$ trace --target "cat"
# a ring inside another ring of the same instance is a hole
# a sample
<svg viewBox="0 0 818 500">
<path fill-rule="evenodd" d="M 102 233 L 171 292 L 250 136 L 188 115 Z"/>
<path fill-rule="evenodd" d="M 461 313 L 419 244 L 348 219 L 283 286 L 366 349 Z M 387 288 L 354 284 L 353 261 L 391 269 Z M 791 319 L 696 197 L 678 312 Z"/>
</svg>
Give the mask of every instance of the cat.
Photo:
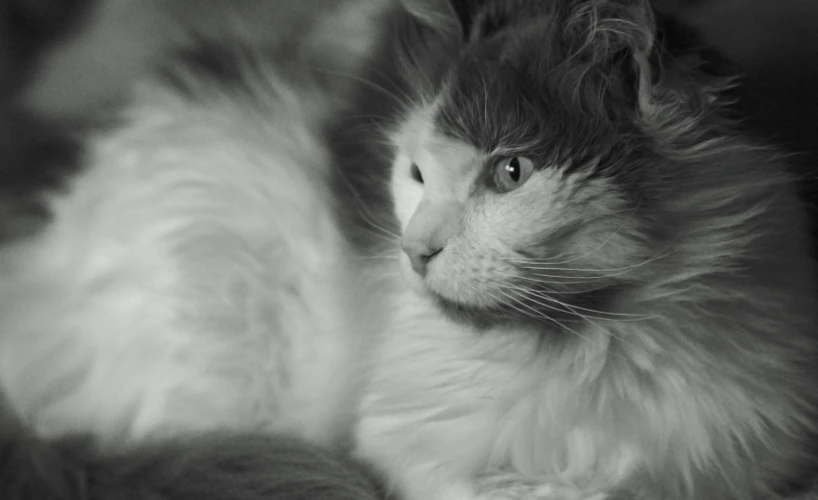
<svg viewBox="0 0 818 500">
<path fill-rule="evenodd" d="M 619 174 L 655 206 L 629 206 L 627 197 L 612 200 L 626 209 L 608 214 L 605 188 L 575 214 L 540 192 L 521 202 L 513 198 L 539 182 L 541 188 L 565 186 L 525 155 L 498 166 L 510 176 L 529 175 L 498 212 L 470 212 L 469 225 L 437 225 L 457 217 L 457 202 L 436 205 L 422 215 L 419 183 L 445 196 L 453 172 L 439 166 L 442 157 L 457 165 L 474 147 L 448 140 L 428 152 L 414 169 L 402 153 L 393 170 L 396 216 L 404 227 L 404 272 L 413 288 L 397 276 L 390 255 L 365 255 L 361 263 L 353 250 L 384 240 L 384 247 L 397 249 L 393 235 L 385 234 L 392 217 L 370 207 L 377 188 L 351 201 L 354 210 L 326 203 L 333 188 L 363 187 L 368 175 L 378 176 L 377 153 L 359 174 L 334 170 L 321 130 L 328 116 L 344 110 L 324 93 L 335 94 L 349 69 L 311 72 L 279 55 L 205 42 L 166 67 L 160 79 L 145 82 L 115 130 L 92 135 L 85 169 L 62 192 L 48 192 L 48 207 L 54 212 L 45 227 L 1 250 L 0 381 L 9 400 L 0 426 L 0 496 L 14 500 L 52 496 L 71 498 L 377 498 L 381 493 L 355 465 L 336 458 L 325 447 L 344 452 L 355 419 L 357 396 L 367 392 L 357 433 L 360 458 L 388 471 L 408 498 L 471 498 L 478 475 L 482 495 L 590 494 L 595 489 L 652 494 L 655 488 L 721 491 L 720 477 L 711 478 L 684 460 L 648 462 L 641 452 L 663 459 L 657 435 L 684 458 L 687 443 L 711 434 L 678 436 L 667 421 L 643 427 L 638 414 L 613 405 L 609 422 L 599 422 L 596 407 L 572 420 L 585 405 L 605 403 L 587 392 L 602 375 L 615 375 L 639 405 L 655 401 L 641 384 L 671 361 L 660 356 L 668 347 L 640 337 L 653 320 L 693 326 L 665 308 L 670 300 L 658 291 L 677 292 L 672 299 L 687 313 L 702 297 L 653 280 L 654 290 L 644 288 L 651 274 L 711 286 L 716 273 L 738 304 L 743 283 L 733 272 L 730 252 L 744 236 L 753 250 L 770 243 L 768 221 L 793 213 L 793 241 L 781 240 L 782 257 L 799 265 L 793 284 L 763 282 L 772 292 L 789 293 L 801 283 L 804 303 L 812 305 L 811 264 L 801 258 L 798 208 L 789 205 L 787 178 L 765 151 L 748 150 L 740 139 L 722 139 L 726 144 L 686 144 L 677 151 L 678 140 L 704 128 L 694 112 L 690 129 L 667 129 L 684 122 L 667 112 L 694 103 L 702 110 L 714 105 L 693 87 L 645 101 L 645 53 L 632 50 L 635 37 L 648 30 L 631 18 L 604 11 L 618 3 L 584 2 L 608 29 L 596 30 L 566 12 L 589 54 L 578 68 L 555 76 L 611 84 L 595 102 L 596 94 L 579 85 L 579 102 L 620 106 L 611 116 L 584 109 L 602 128 L 583 144 L 602 148 L 607 131 L 629 147 L 637 138 L 615 134 L 603 125 L 626 124 L 626 108 L 660 129 L 643 132 L 646 140 L 662 136 L 680 157 L 672 160 L 711 178 L 702 186 L 672 185 L 691 190 L 680 195 L 664 189 L 671 179 L 642 178 L 644 165 Z M 551 236 L 571 243 L 557 260 L 612 270 L 598 295 L 583 292 L 570 274 L 561 283 L 559 298 L 569 302 L 554 312 L 537 300 L 502 308 L 456 262 L 441 276 L 440 259 L 452 259 L 450 250 L 429 258 L 433 243 L 452 241 L 465 230 L 482 246 L 460 256 L 496 254 L 505 248 L 483 244 L 501 227 L 509 238 L 530 235 L 531 225 L 506 223 L 523 206 L 536 216 L 524 220 L 568 224 Z M 450 70 L 446 53 L 459 58 L 461 29 L 479 18 L 462 5 L 456 11 L 434 10 L 446 4 L 410 5 L 418 19 L 399 17 L 420 37 L 407 46 L 411 58 L 428 42 L 436 57 L 418 61 L 414 73 L 436 98 L 438 79 Z M 737 223 L 726 230 L 725 248 L 696 249 L 690 232 L 697 227 L 680 216 L 674 229 L 690 238 L 671 252 L 651 247 L 669 240 L 662 216 L 695 215 L 695 221 Z M 699 161 L 726 154 L 763 159 L 771 173 L 749 169 L 735 176 L 736 163 L 724 164 L 724 173 L 688 164 L 692 150 Z M 478 45 L 493 32 L 503 34 L 503 16 L 481 17 L 478 31 L 468 30 Z M 799 311 L 797 303 L 751 303 L 773 321 Z M 606 49 L 619 42 L 642 72 L 631 74 Z M 350 243 L 340 229 L 351 220 L 369 221 L 370 230 Z M 381 331 L 371 383 L 362 369 L 370 353 L 368 335 Z M 663 266 L 681 267 L 670 257 L 703 260 L 687 270 L 704 276 L 671 274 Z M 699 214 L 688 206 L 667 206 L 711 191 L 727 198 L 700 199 Z M 340 120 L 332 149 L 355 148 L 345 141 L 349 122 Z M 765 491 L 777 479 L 747 480 L 751 495 Z M 412 126 L 423 127 L 417 108 L 397 142 L 411 138 Z M 729 477 L 743 479 L 739 464 L 718 456 Z M 658 334 L 657 341 L 675 342 L 682 357 L 686 351 L 685 337 Z M 429 285 L 458 287 L 456 297 L 429 294 Z M 576 183 L 614 189 L 602 173 Z M 779 391 L 774 401 L 787 404 L 786 391 L 798 384 L 763 385 Z M 728 212 L 749 202 L 770 201 L 756 212 Z M 563 166 L 566 179 L 577 179 L 589 166 Z M 748 186 L 748 194 L 724 192 L 724 181 Z M 770 360 L 760 376 L 774 378 L 781 357 Z M 520 4 L 519 19 L 547 4 Z M 552 324 L 567 324 L 564 334 L 543 335 Z M 670 382 L 689 381 L 689 374 L 665 372 Z M 331 37 L 312 56 L 336 50 Z M 496 102 L 486 102 L 486 113 L 509 97 L 500 91 Z M 675 483 L 684 464 L 695 477 Z M 739 425 L 750 417 L 733 414 L 725 425 Z M 778 450 L 797 459 L 782 435 Z M 812 356 L 814 344 L 805 336 L 803 356 Z M 542 202 L 553 203 L 549 218 L 542 217 Z M 622 80 L 600 78 L 603 66 Z M 626 83 L 642 82 L 641 91 L 627 92 Z M 645 441 L 624 442 L 637 433 L 645 433 Z M 587 327 L 604 324 L 606 334 Z"/>
<path fill-rule="evenodd" d="M 355 454 L 382 470 L 405 500 L 471 500 L 476 498 L 702 500 L 762 500 L 786 494 L 818 469 L 813 443 L 818 430 L 816 280 L 805 213 L 782 155 L 747 136 L 724 113 L 720 94 L 730 84 L 688 57 L 668 57 L 661 21 L 645 1 L 608 0 L 535 1 L 405 0 L 397 48 L 409 86 L 404 113 L 386 133 L 394 148 L 391 189 L 401 240 L 383 267 L 402 271 L 394 280 L 391 327 L 382 333 L 361 410 Z"/>
<path fill-rule="evenodd" d="M 371 471 L 348 458 L 349 438 L 363 375 L 357 362 L 367 350 L 369 305 L 363 302 L 362 268 L 340 231 L 328 181 L 334 160 L 324 138 L 328 120 L 345 109 L 355 78 L 329 78 L 337 72 L 354 74 L 369 57 L 379 2 L 341 2 L 300 28 L 298 40 L 250 41 L 245 33 L 189 33 L 186 44 L 150 46 L 146 52 L 106 47 L 125 59 L 124 73 L 94 81 L 90 92 L 62 62 L 62 51 L 93 70 L 99 68 L 74 49 L 87 33 L 117 33 L 95 9 L 132 7 L 118 2 L 88 2 L 83 16 L 74 8 L 54 13 L 67 39 L 45 30 L 48 40 L 31 45 L 38 67 L 12 69 L 0 116 L 7 127 L 0 148 L 3 178 L 21 180 L 3 185 L 3 238 L 0 263 L 0 499 L 13 500 L 56 498 L 70 500 L 219 498 L 240 500 L 312 498 L 374 500 L 383 496 Z M 77 85 L 54 93 L 67 81 Z M 0 46 L 15 52 L 20 43 Z M 35 67 L 33 58 L 18 59 Z"/>
</svg>

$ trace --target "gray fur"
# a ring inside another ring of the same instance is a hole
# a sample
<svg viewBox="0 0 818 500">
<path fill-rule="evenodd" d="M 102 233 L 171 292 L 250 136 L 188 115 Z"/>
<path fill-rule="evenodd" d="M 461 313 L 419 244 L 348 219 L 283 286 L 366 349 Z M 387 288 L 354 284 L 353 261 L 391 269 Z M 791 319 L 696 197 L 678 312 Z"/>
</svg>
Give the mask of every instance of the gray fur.
<svg viewBox="0 0 818 500">
<path fill-rule="evenodd" d="M 318 448 L 293 439 L 263 435 L 211 435 L 181 439 L 112 456 L 103 456 L 95 452 L 89 440 L 81 438 L 46 441 L 38 439 L 7 416 L 0 429 L 0 497 L 4 500 L 311 500 L 375 500 L 383 497 L 373 480 L 362 467 Z"/>
</svg>

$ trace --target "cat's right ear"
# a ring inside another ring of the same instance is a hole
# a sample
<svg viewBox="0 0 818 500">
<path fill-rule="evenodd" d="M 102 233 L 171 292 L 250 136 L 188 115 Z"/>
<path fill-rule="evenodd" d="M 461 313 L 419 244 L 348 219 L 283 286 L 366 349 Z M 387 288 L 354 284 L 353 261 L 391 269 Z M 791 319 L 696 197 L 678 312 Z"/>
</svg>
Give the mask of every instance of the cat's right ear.
<svg viewBox="0 0 818 500">
<path fill-rule="evenodd" d="M 436 93 L 448 69 L 465 46 L 467 35 L 471 26 L 474 0 L 399 0 L 402 10 L 399 15 L 399 20 L 397 37 L 398 43 L 397 51 L 403 73 L 406 78 L 420 85 L 422 91 L 432 94 Z"/>
</svg>

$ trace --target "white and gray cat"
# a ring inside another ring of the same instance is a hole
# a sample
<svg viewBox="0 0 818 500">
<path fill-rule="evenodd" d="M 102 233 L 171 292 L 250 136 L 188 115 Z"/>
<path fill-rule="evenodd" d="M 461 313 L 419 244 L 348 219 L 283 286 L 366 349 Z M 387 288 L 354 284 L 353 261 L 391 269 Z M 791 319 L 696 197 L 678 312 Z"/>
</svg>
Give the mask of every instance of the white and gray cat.
<svg viewBox="0 0 818 500">
<path fill-rule="evenodd" d="M 390 22 L 352 23 L 343 39 L 325 35 L 344 23 L 334 16 L 315 30 L 315 42 L 263 51 L 207 42 L 159 77 L 142 82 L 119 128 L 92 137 L 86 170 L 47 200 L 54 218 L 33 236 L 6 245 L 0 256 L 0 380 L 11 409 L 43 440 L 79 434 L 94 436 L 91 454 L 14 435 L 18 424 L 5 427 L 3 476 L 23 479 L 0 483 L 12 500 L 30 498 L 42 468 L 61 467 L 53 488 L 63 498 L 267 498 L 328 498 L 333 486 L 339 498 L 374 498 L 379 494 L 356 470 L 290 438 L 353 454 L 381 470 L 399 497 L 407 500 L 497 498 L 766 499 L 781 493 L 816 467 L 809 442 L 817 431 L 815 280 L 803 212 L 780 156 L 745 139 L 719 115 L 718 85 L 704 84 L 696 70 L 668 59 L 651 11 L 643 2 L 619 0 L 446 2 L 442 0 L 406 0 L 400 9 L 386 8 L 409 86 L 377 89 L 394 95 L 404 106 L 389 134 L 396 154 L 388 177 L 375 156 L 352 157 L 349 144 L 335 144 L 354 169 L 337 164 L 325 130 L 335 121 L 334 142 L 343 143 L 345 118 L 362 110 L 348 107 L 359 58 L 368 59 L 374 30 L 391 28 Z M 388 214 L 378 201 L 379 190 L 389 187 Z"/>
</svg>

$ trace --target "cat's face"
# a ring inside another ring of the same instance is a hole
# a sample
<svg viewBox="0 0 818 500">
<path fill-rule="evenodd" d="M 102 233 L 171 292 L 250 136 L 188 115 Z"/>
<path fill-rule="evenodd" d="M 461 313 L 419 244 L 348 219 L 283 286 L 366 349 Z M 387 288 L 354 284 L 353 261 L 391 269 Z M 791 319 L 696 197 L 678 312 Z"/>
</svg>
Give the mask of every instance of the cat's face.
<svg viewBox="0 0 818 500">
<path fill-rule="evenodd" d="M 573 170 L 570 164 L 542 164 L 522 150 L 499 148 L 487 152 L 468 142 L 443 135 L 430 120 L 433 109 L 421 109 L 406 124 L 397 137 L 399 147 L 392 178 L 395 205 L 402 232 L 402 266 L 406 278 L 435 297 L 449 312 L 458 312 L 483 323 L 518 317 L 546 321 L 602 308 L 602 303 L 621 281 L 616 278 L 645 257 L 635 205 L 609 178 L 594 177 L 589 169 Z"/>
<path fill-rule="evenodd" d="M 553 19 L 541 13 L 542 19 L 526 18 L 523 24 L 507 26 L 483 40 L 465 42 L 461 51 L 445 65 L 451 68 L 425 80 L 420 104 L 412 106 L 393 136 L 396 152 L 392 176 L 392 189 L 403 240 L 402 266 L 405 278 L 435 298 L 445 310 L 457 316 L 482 323 L 510 320 L 553 322 L 584 316 L 601 317 L 608 302 L 636 276 L 641 263 L 647 261 L 656 247 L 644 208 L 651 195 L 640 187 L 648 182 L 650 159 L 648 143 L 635 125 L 626 86 L 633 83 L 623 74 L 622 81 L 611 85 L 603 68 L 592 68 L 585 61 L 567 62 L 564 51 L 543 49 L 543 44 L 560 42 L 548 30 L 554 29 Z"/>
</svg>

